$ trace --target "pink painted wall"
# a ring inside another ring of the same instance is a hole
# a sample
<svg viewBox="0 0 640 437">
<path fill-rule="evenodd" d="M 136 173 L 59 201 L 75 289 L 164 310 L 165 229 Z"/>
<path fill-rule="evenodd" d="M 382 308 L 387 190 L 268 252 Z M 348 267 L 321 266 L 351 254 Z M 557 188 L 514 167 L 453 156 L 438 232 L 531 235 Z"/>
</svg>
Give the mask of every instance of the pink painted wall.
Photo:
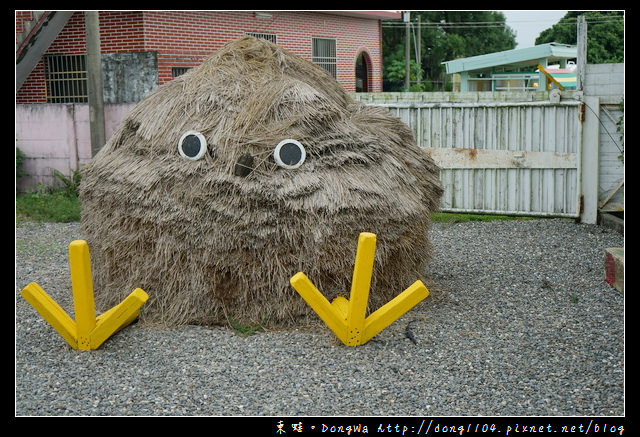
<svg viewBox="0 0 640 437">
<path fill-rule="evenodd" d="M 69 176 L 83 164 L 91 159 L 89 116 L 88 104 L 29 104 L 25 105 L 16 105 L 16 122 L 15 133 L 16 145 L 26 156 L 22 169 L 28 174 L 17 182 L 16 190 L 21 192 L 36 189 L 38 185 L 51 186 L 55 181 L 52 170 L 56 169 Z M 105 104 L 105 133 L 108 140 L 122 120 L 133 106 L 133 104 Z"/>
</svg>

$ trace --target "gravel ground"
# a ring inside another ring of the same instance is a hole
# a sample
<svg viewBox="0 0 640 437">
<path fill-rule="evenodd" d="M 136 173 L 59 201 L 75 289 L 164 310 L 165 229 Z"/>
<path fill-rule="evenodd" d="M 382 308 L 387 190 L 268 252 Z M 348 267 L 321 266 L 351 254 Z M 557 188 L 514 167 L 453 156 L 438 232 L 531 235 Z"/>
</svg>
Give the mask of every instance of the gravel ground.
<svg viewBox="0 0 640 437">
<path fill-rule="evenodd" d="M 15 416 L 201 415 L 240 416 L 624 416 L 624 296 L 604 281 L 603 262 L 605 247 L 624 247 L 624 236 L 606 228 L 559 219 L 534 220 L 436 224 L 432 231 L 435 257 L 429 268 L 431 296 L 364 345 L 352 348 L 341 345 L 319 319 L 308 326 L 282 331 L 262 331 L 246 337 L 226 327 L 212 328 L 189 326 L 173 329 L 134 324 L 114 335 L 95 351 L 74 351 L 17 293 L 30 282 L 36 282 L 72 316 L 72 305 L 67 250 L 70 241 L 82 238 L 78 224 L 20 224 L 16 229 Z"/>
</svg>

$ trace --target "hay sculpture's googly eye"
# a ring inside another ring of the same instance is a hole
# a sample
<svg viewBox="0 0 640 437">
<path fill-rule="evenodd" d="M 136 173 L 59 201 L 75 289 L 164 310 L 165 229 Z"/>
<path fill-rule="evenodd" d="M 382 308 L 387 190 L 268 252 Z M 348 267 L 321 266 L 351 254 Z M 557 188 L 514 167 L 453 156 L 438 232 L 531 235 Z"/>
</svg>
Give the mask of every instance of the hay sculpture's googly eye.
<svg viewBox="0 0 640 437">
<path fill-rule="evenodd" d="M 304 162 L 306 158 L 306 152 L 304 146 L 299 142 L 292 139 L 285 139 L 278 144 L 274 150 L 273 156 L 276 163 L 281 167 L 287 169 L 295 169 L 301 166 Z"/>
<path fill-rule="evenodd" d="M 207 142 L 205 138 L 201 133 L 194 131 L 186 131 L 181 137 L 178 143 L 178 150 L 181 156 L 190 160 L 199 160 L 204 156 L 207 150 Z"/>
</svg>

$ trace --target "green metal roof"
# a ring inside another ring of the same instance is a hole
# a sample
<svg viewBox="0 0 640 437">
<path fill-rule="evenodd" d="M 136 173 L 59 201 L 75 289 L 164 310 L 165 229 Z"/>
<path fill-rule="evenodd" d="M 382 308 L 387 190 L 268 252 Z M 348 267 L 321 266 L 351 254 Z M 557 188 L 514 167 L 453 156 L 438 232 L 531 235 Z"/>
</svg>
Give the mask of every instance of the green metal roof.
<svg viewBox="0 0 640 437">
<path fill-rule="evenodd" d="M 529 66 L 535 66 L 539 63 L 541 59 L 546 59 L 549 64 L 563 60 L 577 58 L 577 46 L 555 43 L 548 43 L 522 49 L 516 49 L 465 58 L 444 62 L 448 74 L 470 71 L 486 70 L 499 66 L 524 67 Z"/>
</svg>

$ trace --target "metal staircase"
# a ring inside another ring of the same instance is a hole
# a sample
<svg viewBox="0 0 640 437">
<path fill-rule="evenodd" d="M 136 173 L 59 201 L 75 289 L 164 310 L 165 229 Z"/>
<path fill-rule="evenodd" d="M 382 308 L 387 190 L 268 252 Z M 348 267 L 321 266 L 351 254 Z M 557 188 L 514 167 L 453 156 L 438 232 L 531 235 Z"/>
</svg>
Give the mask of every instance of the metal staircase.
<svg viewBox="0 0 640 437">
<path fill-rule="evenodd" d="M 75 11 L 33 11 L 33 20 L 24 20 L 23 25 L 24 29 L 22 33 L 16 33 L 16 90 L 18 90 L 64 26 Z"/>
</svg>

